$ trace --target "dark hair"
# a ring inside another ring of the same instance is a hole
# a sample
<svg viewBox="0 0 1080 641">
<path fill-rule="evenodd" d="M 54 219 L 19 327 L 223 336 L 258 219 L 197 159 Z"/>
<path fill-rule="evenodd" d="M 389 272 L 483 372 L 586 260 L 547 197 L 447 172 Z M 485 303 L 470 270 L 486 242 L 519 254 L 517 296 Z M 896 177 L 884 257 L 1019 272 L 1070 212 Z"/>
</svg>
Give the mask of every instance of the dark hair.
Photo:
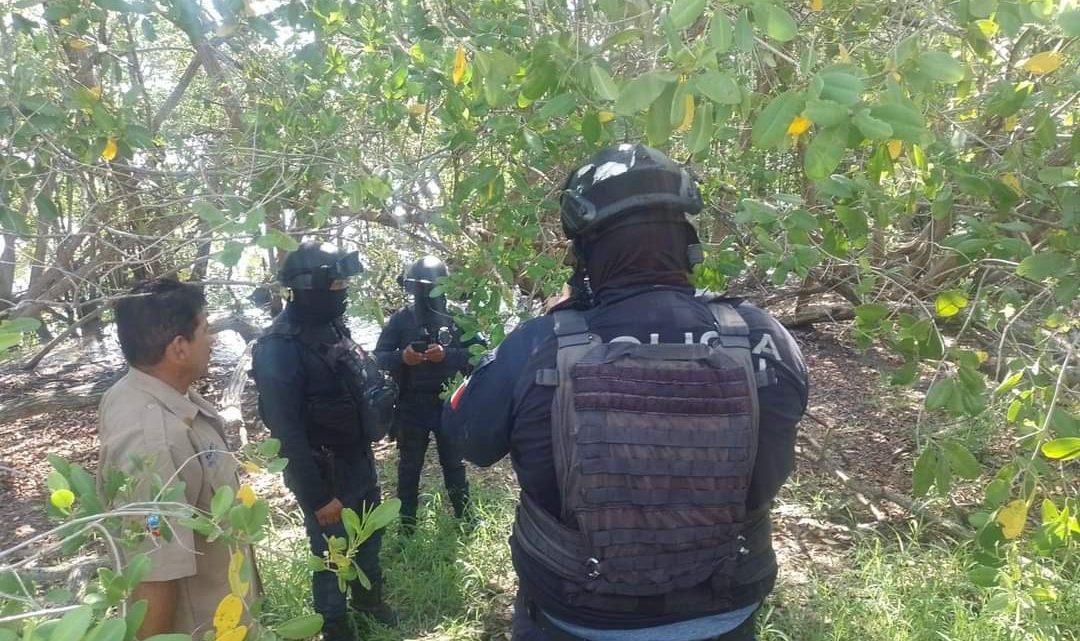
<svg viewBox="0 0 1080 641">
<path fill-rule="evenodd" d="M 129 295 L 117 301 L 114 306 L 118 337 L 124 357 L 133 366 L 152 366 L 160 362 L 168 345 L 179 335 L 191 340 L 199 323 L 199 318 L 207 306 L 202 287 L 163 278 L 143 282 L 132 288 Z"/>
</svg>

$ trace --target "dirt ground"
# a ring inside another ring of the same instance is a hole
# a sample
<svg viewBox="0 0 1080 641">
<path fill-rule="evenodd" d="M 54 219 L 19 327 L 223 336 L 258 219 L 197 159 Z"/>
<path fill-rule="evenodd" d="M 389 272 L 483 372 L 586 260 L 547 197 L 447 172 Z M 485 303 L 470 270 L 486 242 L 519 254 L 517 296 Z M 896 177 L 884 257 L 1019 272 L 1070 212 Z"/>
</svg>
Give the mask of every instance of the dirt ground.
<svg viewBox="0 0 1080 641">
<path fill-rule="evenodd" d="M 808 419 L 800 425 L 843 462 L 851 476 L 906 494 L 910 488 L 913 428 L 918 412 L 910 390 L 888 387 L 886 380 L 892 365 L 881 353 L 856 351 L 845 338 L 842 324 L 825 328 L 795 332 L 811 372 L 810 412 L 830 427 Z M 57 454 L 94 471 L 97 453 L 95 408 L 75 411 L 59 411 L 13 420 L 0 427 L 0 549 L 50 527 L 45 514 L 47 454 Z M 798 583 L 806 567 L 827 568 L 842 558 L 856 527 L 877 527 L 881 523 L 825 470 L 801 455 L 799 467 L 790 484 L 778 501 L 775 512 L 776 542 L 786 579 Z M 28 394 L 79 384 L 111 381 L 124 369 L 114 349 L 74 347 L 31 373 L 0 364 L 0 408 Z M 212 401 L 219 400 L 235 367 L 226 357 L 213 361 L 210 375 L 199 390 Z M 288 509 L 291 499 L 278 480 L 262 480 L 257 492 Z M 255 416 L 253 385 L 246 386 L 241 409 L 254 438 L 261 436 Z M 488 470 L 470 470 L 475 476 L 497 476 L 501 482 L 512 476 L 507 462 Z M 821 505 L 812 510 L 803 500 L 808 494 L 821 496 L 829 518 L 822 518 Z M 384 443 L 376 447 L 379 459 L 397 455 L 392 444 Z M 887 520 L 908 518 L 900 510 L 881 505 Z M 438 465 L 426 465 L 425 474 L 438 474 Z M 240 441 L 235 425 L 231 437 Z"/>
</svg>

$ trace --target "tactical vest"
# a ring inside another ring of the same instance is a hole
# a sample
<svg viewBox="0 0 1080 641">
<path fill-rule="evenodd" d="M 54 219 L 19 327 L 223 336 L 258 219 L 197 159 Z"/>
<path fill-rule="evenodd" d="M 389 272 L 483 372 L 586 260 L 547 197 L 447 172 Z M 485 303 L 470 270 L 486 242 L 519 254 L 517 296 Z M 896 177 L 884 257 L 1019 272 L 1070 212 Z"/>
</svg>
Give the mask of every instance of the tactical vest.
<svg viewBox="0 0 1080 641">
<path fill-rule="evenodd" d="M 515 524 L 515 538 L 527 554 L 562 578 L 569 603 L 598 609 L 634 611 L 638 601 L 679 592 L 688 598 L 664 608 L 666 612 L 723 611 L 734 586 L 764 580 L 776 567 L 769 540 L 767 512 L 747 516 L 745 505 L 755 460 L 758 437 L 757 379 L 752 365 L 748 326 L 731 304 L 710 303 L 719 336 L 709 345 L 605 343 L 589 332 L 585 317 L 575 310 L 556 311 L 557 368 L 537 372 L 537 384 L 556 387 L 552 410 L 552 446 L 563 512 L 556 518 L 524 493 Z"/>
<path fill-rule="evenodd" d="M 264 336 L 289 336 L 317 357 L 338 376 L 346 393 L 337 398 L 310 398 L 305 405 L 305 412 L 313 427 L 321 432 L 315 440 L 330 444 L 349 444 L 362 439 L 373 443 L 385 437 L 392 425 L 398 389 L 393 380 L 380 370 L 372 357 L 352 340 L 348 330 L 339 319 L 332 324 L 337 341 L 332 343 L 320 340 L 305 333 L 300 325 L 290 322 L 279 315 Z"/>
</svg>

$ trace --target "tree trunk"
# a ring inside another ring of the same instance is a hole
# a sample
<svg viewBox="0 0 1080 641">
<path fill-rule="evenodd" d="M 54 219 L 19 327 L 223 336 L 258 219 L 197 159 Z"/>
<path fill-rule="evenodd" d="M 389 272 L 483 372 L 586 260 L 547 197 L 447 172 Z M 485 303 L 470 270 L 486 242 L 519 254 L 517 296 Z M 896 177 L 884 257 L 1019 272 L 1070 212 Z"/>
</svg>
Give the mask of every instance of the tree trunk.
<svg viewBox="0 0 1080 641">
<path fill-rule="evenodd" d="M 0 309 L 7 309 L 13 305 L 16 247 L 17 237 L 13 234 L 4 233 L 2 237 L 2 241 L 4 246 L 3 251 L 0 255 Z"/>
</svg>

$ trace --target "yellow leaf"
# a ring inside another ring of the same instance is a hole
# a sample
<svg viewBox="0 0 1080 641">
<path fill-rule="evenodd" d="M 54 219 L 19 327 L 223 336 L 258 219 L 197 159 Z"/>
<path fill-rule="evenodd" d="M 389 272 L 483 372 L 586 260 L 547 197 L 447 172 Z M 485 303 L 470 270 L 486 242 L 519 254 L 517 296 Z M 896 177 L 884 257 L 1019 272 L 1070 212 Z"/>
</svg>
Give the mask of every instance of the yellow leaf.
<svg viewBox="0 0 1080 641">
<path fill-rule="evenodd" d="M 842 42 L 839 46 L 839 54 L 838 56 L 841 62 L 847 63 L 851 63 L 851 58 L 850 53 L 846 46 Z"/>
<path fill-rule="evenodd" d="M 257 498 L 255 493 L 251 486 L 245 483 L 238 490 L 235 497 L 245 506 L 250 508 L 256 502 Z"/>
<path fill-rule="evenodd" d="M 261 469 L 258 465 L 253 462 L 249 461 L 244 461 L 241 465 L 244 470 L 250 473 L 255 474 L 260 473 Z"/>
<path fill-rule="evenodd" d="M 1018 116 L 1010 116 L 1005 119 L 1003 126 L 1004 131 L 1009 132 L 1015 129 L 1018 124 L 1019 120 Z"/>
<path fill-rule="evenodd" d="M 1020 181 L 1016 175 L 1012 174 L 1006 174 L 1001 177 L 1001 181 L 1011 188 L 1015 193 L 1020 194 L 1023 192 Z"/>
<path fill-rule="evenodd" d="M 76 50 L 82 50 L 88 48 L 90 45 L 90 43 L 80 38 L 72 38 L 68 43 L 69 47 Z"/>
<path fill-rule="evenodd" d="M 679 132 L 689 130 L 693 123 L 695 110 L 695 106 L 694 97 L 691 95 L 686 95 L 684 99 L 685 105 L 683 119 L 677 129 Z"/>
<path fill-rule="evenodd" d="M 246 596 L 251 583 L 243 581 L 240 575 L 245 558 L 244 553 L 238 550 L 232 553 L 228 571 L 228 578 L 232 594 L 241 598 Z"/>
<path fill-rule="evenodd" d="M 100 100 L 103 91 L 101 86 L 94 86 L 87 89 L 87 93 L 91 96 L 96 100 Z"/>
<path fill-rule="evenodd" d="M 236 628 L 241 619 L 244 606 L 242 599 L 235 595 L 230 593 L 223 598 L 219 604 L 215 612 L 213 622 L 215 628 L 220 638 L 223 633 Z"/>
<path fill-rule="evenodd" d="M 600 123 L 603 124 L 612 121 L 615 117 L 615 113 L 610 111 L 599 111 L 598 115 Z"/>
<path fill-rule="evenodd" d="M 1032 56 L 1022 65 L 1025 70 L 1035 75 L 1042 75 L 1050 73 L 1058 69 L 1061 65 L 1063 61 L 1063 57 L 1061 53 L 1054 51 L 1045 51 Z"/>
<path fill-rule="evenodd" d="M 223 633 L 219 632 L 216 638 L 216 641 L 243 641 L 246 637 L 248 630 L 247 626 L 240 625 Z"/>
<path fill-rule="evenodd" d="M 986 351 L 980 350 L 976 352 L 976 358 L 980 364 L 988 362 L 989 355 Z"/>
<path fill-rule="evenodd" d="M 65 512 L 69 510 L 74 503 L 76 498 L 73 492 L 68 489 L 59 489 L 51 493 L 50 500 L 52 505 Z"/>
<path fill-rule="evenodd" d="M 794 118 L 787 129 L 787 134 L 791 136 L 798 136 L 808 131 L 812 123 L 812 121 L 801 115 Z"/>
<path fill-rule="evenodd" d="M 894 70 L 891 74 L 892 79 L 898 83 L 902 81 L 902 76 L 899 72 Z"/>
<path fill-rule="evenodd" d="M 454 85 L 460 84 L 460 83 L 465 74 L 466 58 L 464 47 L 458 46 L 456 50 L 452 78 Z"/>
<path fill-rule="evenodd" d="M 419 103 L 415 103 L 410 105 L 408 109 L 410 114 L 417 116 L 421 115 L 425 113 L 427 109 L 426 105 Z"/>
<path fill-rule="evenodd" d="M 809 6 L 811 11 L 818 12 L 823 10 L 824 6 L 824 0 L 809 0 Z"/>
<path fill-rule="evenodd" d="M 118 151 L 118 147 L 115 139 L 109 138 L 100 156 L 107 161 L 112 161 L 116 156 Z"/>
<path fill-rule="evenodd" d="M 892 160 L 896 160 L 901 154 L 903 150 L 903 143 L 901 140 L 893 139 L 888 142 L 887 146 L 890 157 Z"/>
<path fill-rule="evenodd" d="M 999 511 L 996 520 L 1002 527 L 1003 536 L 1009 540 L 1017 538 L 1022 532 L 1026 521 L 1028 508 L 1026 502 L 1019 499 L 1015 499 Z"/>
</svg>

